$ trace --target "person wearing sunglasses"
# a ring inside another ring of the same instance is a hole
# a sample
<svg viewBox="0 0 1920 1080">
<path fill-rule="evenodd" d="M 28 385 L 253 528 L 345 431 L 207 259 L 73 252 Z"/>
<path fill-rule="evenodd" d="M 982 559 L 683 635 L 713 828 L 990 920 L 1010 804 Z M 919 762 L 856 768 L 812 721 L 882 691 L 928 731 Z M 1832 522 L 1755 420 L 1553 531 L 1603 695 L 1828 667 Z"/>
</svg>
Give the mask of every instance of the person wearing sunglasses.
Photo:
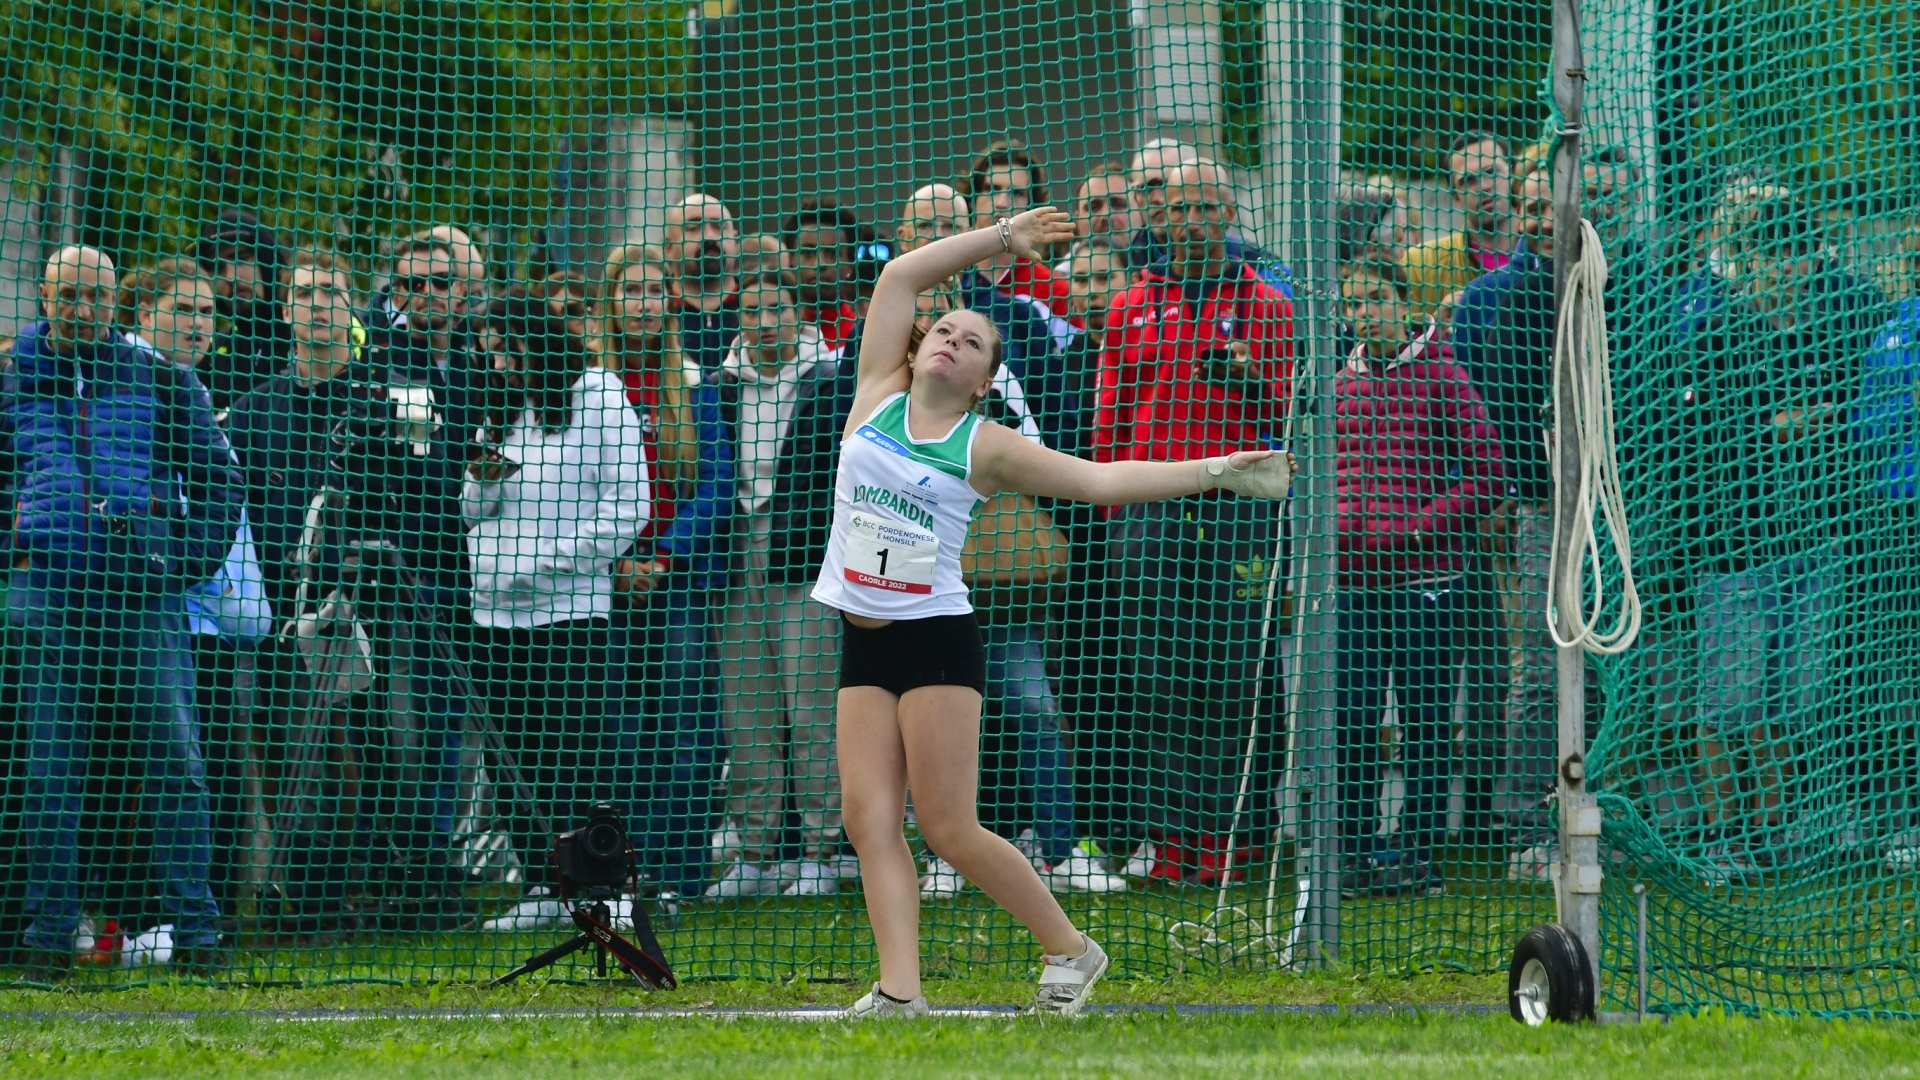
<svg viewBox="0 0 1920 1080">
<path fill-rule="evenodd" d="M 385 297 L 376 297 L 365 321 L 376 330 L 372 340 L 381 363 L 395 379 L 408 379 L 429 385 L 445 420 L 449 446 L 466 447 L 479 423 L 485 380 L 484 370 L 474 358 L 468 327 L 470 266 L 452 241 L 421 232 L 402 241 L 397 248 Z"/>
</svg>

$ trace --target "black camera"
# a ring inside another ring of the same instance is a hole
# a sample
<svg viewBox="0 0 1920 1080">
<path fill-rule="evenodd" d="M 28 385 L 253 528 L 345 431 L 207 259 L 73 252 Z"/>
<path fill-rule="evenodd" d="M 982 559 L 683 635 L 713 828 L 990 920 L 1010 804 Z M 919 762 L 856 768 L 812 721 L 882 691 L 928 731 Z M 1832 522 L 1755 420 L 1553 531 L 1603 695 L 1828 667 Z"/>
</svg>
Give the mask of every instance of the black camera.
<svg viewBox="0 0 1920 1080">
<path fill-rule="evenodd" d="M 601 802 L 592 805 L 584 825 L 555 838 L 555 852 L 558 872 L 562 886 L 570 890 L 605 888 L 618 889 L 626 884 L 632 873 L 631 853 L 623 823 L 612 804 Z"/>
</svg>

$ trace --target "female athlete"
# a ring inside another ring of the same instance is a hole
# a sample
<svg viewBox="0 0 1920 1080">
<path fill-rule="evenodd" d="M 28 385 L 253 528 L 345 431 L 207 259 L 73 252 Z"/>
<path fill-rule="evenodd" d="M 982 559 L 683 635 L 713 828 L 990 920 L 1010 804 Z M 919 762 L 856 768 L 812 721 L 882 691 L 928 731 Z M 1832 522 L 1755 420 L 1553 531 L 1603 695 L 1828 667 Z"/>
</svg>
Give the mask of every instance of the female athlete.
<svg viewBox="0 0 1920 1080">
<path fill-rule="evenodd" d="M 1051 451 L 974 413 L 1001 363 L 1003 342 L 987 317 L 964 309 L 943 314 L 908 358 L 917 294 L 1001 252 L 1025 258 L 1074 235 L 1065 213 L 1045 206 L 915 250 L 889 263 L 875 287 L 860 351 L 856 390 L 836 478 L 834 524 L 814 597 L 845 619 L 836 730 L 845 828 L 860 857 L 865 897 L 880 959 L 880 981 L 846 1013 L 851 1017 L 917 1016 L 929 1010 L 919 986 L 918 872 L 902 831 L 909 788 L 922 834 L 934 851 L 1034 932 L 1045 951 L 1035 1010 L 1068 1017 L 1078 1013 L 1109 962 L 1100 946 L 1073 926 L 1024 854 L 977 823 L 976 808 L 985 655 L 959 562 L 973 514 L 983 501 L 1002 491 L 1106 505 L 1170 499 L 1218 488 L 1263 498 L 1284 498 L 1293 471 L 1290 459 L 1261 449 L 1198 461 L 1094 463 Z"/>
</svg>

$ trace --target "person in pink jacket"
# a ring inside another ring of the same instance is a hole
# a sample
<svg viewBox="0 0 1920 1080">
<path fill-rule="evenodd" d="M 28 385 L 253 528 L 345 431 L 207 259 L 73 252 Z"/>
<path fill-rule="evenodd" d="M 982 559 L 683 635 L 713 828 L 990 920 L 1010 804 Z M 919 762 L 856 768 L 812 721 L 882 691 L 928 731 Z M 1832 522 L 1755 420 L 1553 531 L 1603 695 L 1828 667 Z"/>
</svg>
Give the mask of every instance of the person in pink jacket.
<svg viewBox="0 0 1920 1080">
<path fill-rule="evenodd" d="M 1444 834 L 1452 767 L 1452 710 L 1468 635 L 1462 581 L 1478 520 L 1490 512 L 1505 484 L 1500 446 L 1483 401 L 1434 324 L 1409 322 L 1407 277 L 1397 264 L 1368 262 L 1349 265 L 1342 279 L 1343 312 L 1357 343 L 1336 380 L 1336 478 L 1340 572 L 1337 654 L 1337 741 L 1341 792 L 1342 888 L 1346 895 L 1439 895 L 1445 888 L 1432 851 Z M 1382 771 L 1380 730 L 1389 683 L 1394 691 L 1406 799 L 1398 833 L 1376 821 Z"/>
</svg>

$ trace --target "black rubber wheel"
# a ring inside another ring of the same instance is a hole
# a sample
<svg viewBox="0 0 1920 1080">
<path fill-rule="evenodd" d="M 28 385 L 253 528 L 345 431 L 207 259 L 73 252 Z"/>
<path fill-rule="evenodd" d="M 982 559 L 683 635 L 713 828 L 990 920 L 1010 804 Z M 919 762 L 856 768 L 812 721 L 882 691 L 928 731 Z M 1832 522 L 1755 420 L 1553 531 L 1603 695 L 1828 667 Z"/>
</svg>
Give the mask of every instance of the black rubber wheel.
<svg viewBox="0 0 1920 1080">
<path fill-rule="evenodd" d="M 1516 946 L 1509 972 L 1509 1007 L 1513 1019 L 1530 1026 L 1540 1026 L 1550 1021 L 1567 1023 L 1593 1020 L 1596 994 L 1593 974 L 1584 946 L 1561 924 L 1542 924 L 1528 931 Z"/>
</svg>

